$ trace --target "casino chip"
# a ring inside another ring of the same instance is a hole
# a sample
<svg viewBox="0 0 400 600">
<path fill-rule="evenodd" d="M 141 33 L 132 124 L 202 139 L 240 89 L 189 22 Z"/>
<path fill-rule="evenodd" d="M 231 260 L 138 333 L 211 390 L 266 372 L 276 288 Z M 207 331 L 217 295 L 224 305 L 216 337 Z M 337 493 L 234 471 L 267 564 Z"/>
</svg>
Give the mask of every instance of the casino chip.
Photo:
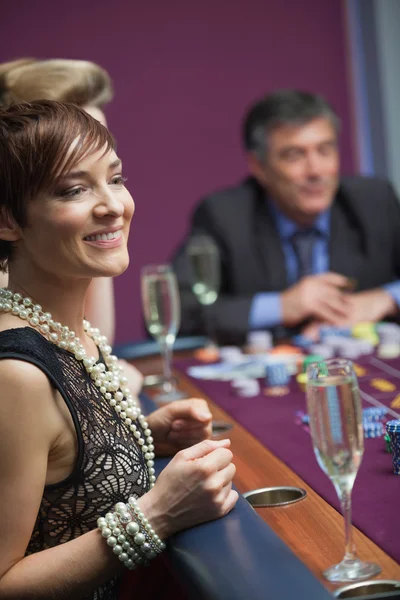
<svg viewBox="0 0 400 600">
<path fill-rule="evenodd" d="M 391 454 L 392 452 L 392 450 L 390 436 L 386 433 L 384 436 L 385 446 L 386 452 Z"/>
<path fill-rule="evenodd" d="M 284 363 L 272 363 L 266 366 L 266 385 L 272 387 L 287 386 L 290 380 L 290 376 L 287 368 Z"/>
<path fill-rule="evenodd" d="M 272 387 L 268 387 L 264 389 L 264 394 L 268 396 L 283 396 L 289 393 L 289 388 L 286 386 L 274 386 Z"/>
<path fill-rule="evenodd" d="M 351 329 L 347 328 L 343 328 L 334 326 L 321 326 L 319 329 L 320 337 L 322 341 L 325 341 L 325 338 L 333 336 L 338 337 L 351 337 Z"/>
<path fill-rule="evenodd" d="M 242 397 L 247 397 L 249 398 L 258 396 L 260 393 L 260 386 L 259 382 L 255 379 L 245 378 L 240 379 L 235 379 L 230 383 L 235 390 L 236 394 Z"/>
<path fill-rule="evenodd" d="M 307 370 L 308 365 L 315 362 L 322 362 L 324 361 L 324 357 L 318 354 L 313 354 L 305 357 L 303 363 L 303 371 L 306 372 Z"/>
<path fill-rule="evenodd" d="M 335 351 L 333 347 L 326 344 L 313 344 L 309 349 L 312 355 L 316 355 L 320 356 L 324 359 L 329 359 L 334 357 Z"/>
<path fill-rule="evenodd" d="M 198 360 L 202 362 L 207 363 L 216 362 L 219 358 L 219 352 L 218 348 L 210 347 L 204 347 L 206 348 L 201 348 L 195 351 L 194 353 L 194 357 Z"/>
<path fill-rule="evenodd" d="M 295 422 L 300 423 L 304 425 L 308 425 L 310 420 L 309 415 L 302 410 L 297 410 L 295 413 Z"/>
<path fill-rule="evenodd" d="M 378 358 L 385 359 L 392 359 L 400 357 L 400 343 L 381 343 L 377 350 L 377 354 Z"/>
<path fill-rule="evenodd" d="M 400 475 L 400 420 L 391 420 L 386 423 L 386 431 L 390 438 L 390 442 L 392 451 L 393 471 L 395 474 Z"/>
<path fill-rule="evenodd" d="M 243 362 L 245 358 L 240 348 L 233 346 L 226 346 L 220 348 L 219 353 L 221 361 L 232 364 L 239 364 Z"/>
<path fill-rule="evenodd" d="M 376 422 L 380 421 L 385 417 L 387 413 L 387 409 L 383 407 L 369 407 L 362 410 L 362 417 L 364 422 Z"/>
<path fill-rule="evenodd" d="M 296 346 L 288 344 L 281 344 L 276 346 L 269 351 L 269 355 L 273 356 L 280 355 L 295 355 L 302 356 L 302 352 L 301 349 L 296 347 Z"/>
<path fill-rule="evenodd" d="M 273 344 L 273 340 L 272 333 L 267 331 L 250 331 L 247 336 L 247 351 L 250 353 L 254 353 L 265 352 L 271 349 Z"/>
<path fill-rule="evenodd" d="M 384 427 L 382 422 L 365 422 L 363 423 L 364 433 L 364 437 L 367 438 L 372 438 L 381 437 L 384 433 Z"/>
<path fill-rule="evenodd" d="M 308 379 L 307 374 L 307 373 L 302 372 L 304 373 L 301 373 L 296 376 L 296 380 L 298 384 L 301 391 L 304 392 L 306 391 L 307 379 Z"/>
<path fill-rule="evenodd" d="M 299 335 L 294 336 L 292 339 L 292 343 L 301 348 L 308 348 L 314 344 L 313 340 L 305 336 L 299 334 Z"/>
</svg>

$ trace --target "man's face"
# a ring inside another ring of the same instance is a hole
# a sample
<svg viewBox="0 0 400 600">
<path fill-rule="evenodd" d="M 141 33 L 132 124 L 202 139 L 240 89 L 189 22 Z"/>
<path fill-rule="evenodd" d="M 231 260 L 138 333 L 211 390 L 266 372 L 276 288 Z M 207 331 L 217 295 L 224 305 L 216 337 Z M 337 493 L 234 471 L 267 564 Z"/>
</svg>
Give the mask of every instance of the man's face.
<svg viewBox="0 0 400 600">
<path fill-rule="evenodd" d="M 336 132 L 331 122 L 327 118 L 321 117 L 301 125 L 282 125 L 271 131 L 268 137 L 265 160 L 261 161 L 252 154 L 249 158 L 249 165 L 252 173 L 263 187 L 267 190 L 269 196 L 286 215 L 300 223 L 310 223 L 322 212 L 329 208 L 334 198 L 338 186 L 339 170 L 339 157 Z"/>
</svg>

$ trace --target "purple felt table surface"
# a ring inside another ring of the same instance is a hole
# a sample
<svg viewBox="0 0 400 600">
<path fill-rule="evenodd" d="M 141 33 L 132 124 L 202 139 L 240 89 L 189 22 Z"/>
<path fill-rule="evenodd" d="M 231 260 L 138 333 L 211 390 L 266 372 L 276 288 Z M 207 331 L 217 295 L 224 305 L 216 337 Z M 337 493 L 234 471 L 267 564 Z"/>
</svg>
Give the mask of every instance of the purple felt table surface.
<svg viewBox="0 0 400 600">
<path fill-rule="evenodd" d="M 305 393 L 300 390 L 295 379 L 291 380 L 289 394 L 279 397 L 268 396 L 263 393 L 253 398 L 239 397 L 229 382 L 204 380 L 189 378 L 209 397 L 243 426 L 297 474 L 331 505 L 340 510 L 339 502 L 333 485 L 317 464 L 307 427 L 301 425 L 295 415 L 296 411 L 307 411 Z M 400 563 L 400 476 L 393 474 L 391 455 L 386 452 L 383 437 L 372 439 L 365 439 L 365 448 L 362 463 L 354 485 L 353 496 L 353 523 L 388 554 Z M 389 408 L 393 400 L 400 392 L 400 360 L 380 360 L 370 356 L 355 361 L 359 365 L 367 369 L 366 375 L 358 377 L 364 407 L 374 405 L 373 400 Z M 372 385 L 375 378 L 384 379 L 394 384 L 396 389 L 390 392 L 379 391 Z M 174 362 L 174 367 L 185 373 L 188 367 L 199 363 L 193 360 L 182 360 Z M 400 414 L 400 408 L 390 408 L 395 413 Z M 285 481 L 276 481 L 274 485 L 285 485 Z M 388 419 L 400 418 L 390 413 Z"/>
</svg>

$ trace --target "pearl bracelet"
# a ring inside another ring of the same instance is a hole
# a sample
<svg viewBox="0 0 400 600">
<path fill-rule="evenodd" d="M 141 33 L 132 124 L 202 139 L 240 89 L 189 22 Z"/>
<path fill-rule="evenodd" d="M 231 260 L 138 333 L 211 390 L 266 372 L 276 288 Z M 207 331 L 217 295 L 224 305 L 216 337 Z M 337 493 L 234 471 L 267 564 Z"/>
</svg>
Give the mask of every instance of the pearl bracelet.
<svg viewBox="0 0 400 600">
<path fill-rule="evenodd" d="M 129 505 L 122 502 L 117 503 L 114 508 L 114 512 L 107 513 L 105 517 L 100 517 L 97 522 L 102 535 L 120 561 L 131 571 L 141 565 L 147 565 L 150 560 L 154 558 L 166 548 L 164 543 L 155 532 L 138 505 L 135 497 L 129 497 Z"/>
</svg>

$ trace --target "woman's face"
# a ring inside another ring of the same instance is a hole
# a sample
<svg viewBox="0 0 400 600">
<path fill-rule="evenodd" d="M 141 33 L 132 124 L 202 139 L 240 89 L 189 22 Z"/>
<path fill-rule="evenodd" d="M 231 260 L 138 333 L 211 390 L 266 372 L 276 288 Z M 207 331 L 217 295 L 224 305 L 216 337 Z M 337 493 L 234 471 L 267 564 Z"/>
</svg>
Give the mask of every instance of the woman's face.
<svg viewBox="0 0 400 600">
<path fill-rule="evenodd" d="M 58 183 L 56 188 L 30 201 L 27 212 L 27 226 L 21 229 L 20 237 L 16 244 L 15 261 L 25 259 L 50 276 L 68 278 L 90 278 L 98 276 L 116 276 L 123 272 L 129 264 L 129 258 L 127 246 L 130 224 L 134 211 L 134 202 L 124 184 L 121 162 L 114 151 L 106 152 L 102 149 L 85 157 L 68 173 Z"/>
</svg>

